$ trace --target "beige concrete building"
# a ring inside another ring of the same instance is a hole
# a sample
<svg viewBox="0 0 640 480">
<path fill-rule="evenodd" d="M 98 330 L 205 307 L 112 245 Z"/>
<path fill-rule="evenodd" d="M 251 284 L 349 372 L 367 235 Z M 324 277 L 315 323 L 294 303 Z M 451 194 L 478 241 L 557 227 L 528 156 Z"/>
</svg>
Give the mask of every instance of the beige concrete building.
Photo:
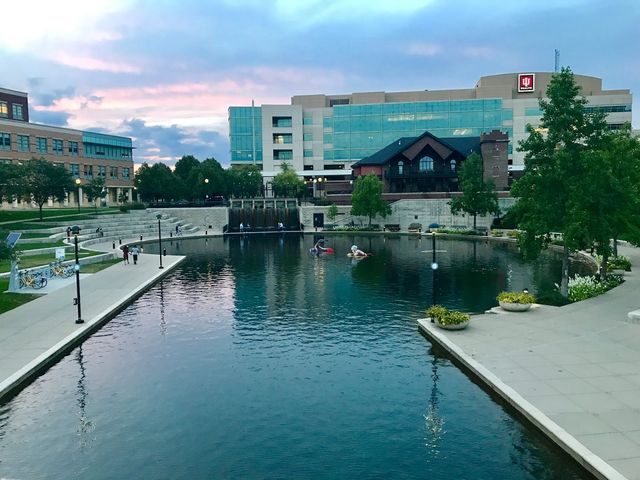
<svg viewBox="0 0 640 480">
<path fill-rule="evenodd" d="M 539 126 L 541 115 L 538 100 L 544 96 L 553 73 L 547 72 L 520 72 L 481 77 L 473 88 L 444 90 L 427 90 L 400 92 L 368 92 L 337 95 L 293 95 L 290 105 L 265 105 L 253 107 L 229 107 L 231 165 L 257 164 L 267 179 L 279 172 L 281 163 L 287 162 L 304 178 L 322 178 L 331 182 L 348 181 L 352 164 L 364 158 L 369 157 L 400 138 L 420 136 L 426 131 L 439 138 L 472 137 L 498 130 L 508 135 L 508 168 L 513 175 L 524 168 L 524 155 L 517 151 L 518 142 L 526 137 L 526 125 Z M 631 121 L 632 94 L 628 89 L 614 90 L 603 89 L 602 79 L 584 75 L 574 76 L 588 102 L 588 109 L 605 112 L 609 126 L 614 130 Z"/>
<path fill-rule="evenodd" d="M 74 178 L 81 180 L 78 191 L 70 192 L 64 205 L 84 205 L 87 197 L 82 194 L 82 187 L 95 178 L 101 178 L 105 181 L 106 195 L 105 200 L 107 204 L 115 204 L 126 197 L 129 201 L 133 199 L 133 183 L 134 173 L 132 140 L 130 138 L 32 123 L 28 122 L 28 93 L 0 88 L 0 162 L 9 162 L 14 163 L 28 161 L 34 158 L 43 159 L 64 167 Z M 28 206 L 15 201 L 13 204 L 4 204 L 2 208 L 12 208 Z"/>
</svg>

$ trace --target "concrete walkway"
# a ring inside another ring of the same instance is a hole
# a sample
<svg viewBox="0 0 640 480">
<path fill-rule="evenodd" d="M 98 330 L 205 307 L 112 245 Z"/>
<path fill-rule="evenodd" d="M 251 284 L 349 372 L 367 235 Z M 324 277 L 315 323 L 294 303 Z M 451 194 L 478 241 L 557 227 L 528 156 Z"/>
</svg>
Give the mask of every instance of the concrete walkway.
<svg viewBox="0 0 640 480">
<path fill-rule="evenodd" d="M 73 299 L 76 295 L 75 281 L 44 296 L 0 315 L 0 399 L 30 382 L 32 378 L 55 362 L 59 357 L 110 319 L 113 314 L 151 286 L 154 282 L 177 266 L 186 257 L 178 256 L 163 256 L 164 269 L 160 270 L 158 256 L 142 254 L 137 265 L 119 263 L 97 273 L 81 277 L 82 316 L 86 323 L 80 325 L 74 324 L 77 317 L 77 307 L 73 305 Z M 112 244 L 91 245 L 92 249 L 112 251 Z"/>
<path fill-rule="evenodd" d="M 426 320 L 420 320 L 420 328 L 434 341 L 440 344 L 482 380 L 599 478 L 640 480 L 640 323 L 627 315 L 640 307 L 640 249 L 621 247 L 619 253 L 631 258 L 633 271 L 626 274 L 624 284 L 598 297 L 563 307 L 540 306 L 524 313 L 489 314 L 474 316 L 468 329 L 461 331 L 447 331 L 439 329 Z"/>
</svg>

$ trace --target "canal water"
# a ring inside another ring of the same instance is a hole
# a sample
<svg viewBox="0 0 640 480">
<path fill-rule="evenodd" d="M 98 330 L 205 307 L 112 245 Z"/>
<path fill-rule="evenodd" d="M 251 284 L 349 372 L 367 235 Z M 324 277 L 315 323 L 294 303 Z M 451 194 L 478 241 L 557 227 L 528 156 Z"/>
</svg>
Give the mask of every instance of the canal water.
<svg viewBox="0 0 640 480">
<path fill-rule="evenodd" d="M 170 252 L 189 255 L 185 262 L 19 394 L 0 407 L 0 478 L 21 479 L 352 479 L 578 479 L 589 478 L 535 430 L 523 424 L 419 335 L 416 323 L 433 299 L 430 240 L 404 236 L 338 236 L 325 238 L 336 254 L 316 256 L 308 253 L 317 236 L 258 234 L 201 240 L 182 240 L 165 245 Z M 437 240 L 436 301 L 449 307 L 477 313 L 494 305 L 498 291 L 528 288 L 534 292 L 559 282 L 560 260 L 548 253 L 535 264 L 523 264 L 512 246 L 499 243 Z M 345 254 L 353 243 L 374 255 L 362 260 L 350 260 Z M 153 245 L 147 245 L 141 262 L 157 262 Z M 585 265 L 572 266 L 582 272 Z"/>
</svg>

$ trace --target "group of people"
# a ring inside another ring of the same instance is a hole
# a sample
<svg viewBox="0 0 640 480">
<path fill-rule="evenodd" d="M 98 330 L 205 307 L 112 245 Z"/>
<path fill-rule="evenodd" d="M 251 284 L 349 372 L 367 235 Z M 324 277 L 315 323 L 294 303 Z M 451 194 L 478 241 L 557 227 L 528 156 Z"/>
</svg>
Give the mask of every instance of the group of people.
<svg viewBox="0 0 640 480">
<path fill-rule="evenodd" d="M 135 245 L 130 248 L 129 249 L 128 245 L 124 245 L 122 248 L 123 258 L 124 264 L 129 264 L 129 255 L 131 255 L 133 259 L 134 265 L 136 265 L 141 251 L 138 247 L 139 246 Z"/>
</svg>

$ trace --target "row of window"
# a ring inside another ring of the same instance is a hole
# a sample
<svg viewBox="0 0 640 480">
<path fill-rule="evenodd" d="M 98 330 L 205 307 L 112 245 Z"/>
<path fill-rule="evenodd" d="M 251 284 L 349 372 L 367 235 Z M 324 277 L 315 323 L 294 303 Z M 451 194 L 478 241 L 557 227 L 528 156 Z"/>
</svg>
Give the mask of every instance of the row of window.
<svg viewBox="0 0 640 480">
<path fill-rule="evenodd" d="M 434 162 L 433 158 L 428 156 L 423 156 L 419 161 L 419 172 L 434 172 Z M 397 163 L 398 175 L 404 175 L 404 163 L 402 160 Z M 450 170 L 455 172 L 457 163 L 455 159 L 452 159 L 449 163 Z"/>
<path fill-rule="evenodd" d="M 16 144 L 17 150 L 23 152 L 31 152 L 30 138 L 30 135 L 17 135 Z M 35 146 L 35 152 L 44 154 L 49 153 L 48 142 L 48 138 L 44 137 L 36 137 Z M 9 133 L 0 132 L 0 149 L 5 150 L 11 150 L 11 134 Z M 64 155 L 64 147 L 63 140 L 59 139 L 52 139 L 52 146 L 51 153 L 58 155 Z M 69 156 L 78 156 L 79 149 L 78 142 L 72 141 L 67 141 Z"/>
<path fill-rule="evenodd" d="M 12 118 L 16 120 L 24 120 L 23 109 L 23 105 L 21 104 L 11 103 Z M 0 117 L 8 118 L 8 103 L 4 101 L 0 101 Z"/>
<path fill-rule="evenodd" d="M 96 158 L 103 158 L 119 160 L 124 159 L 128 160 L 131 159 L 131 147 L 106 146 L 91 144 L 86 144 L 84 150 L 85 157 Z M 65 152 L 63 139 L 51 139 L 51 151 L 49 151 L 49 139 L 45 137 L 36 137 L 34 146 L 36 153 L 45 154 L 51 153 L 55 155 L 64 155 Z M 23 152 L 31 152 L 30 135 L 17 135 L 16 144 L 17 150 Z M 5 150 L 11 150 L 11 133 L 0 132 L 0 149 Z M 75 141 L 67 141 L 67 152 L 69 156 L 79 156 L 79 142 Z"/>
<path fill-rule="evenodd" d="M 106 166 L 98 165 L 96 171 L 96 178 L 107 179 L 107 169 L 109 169 L 109 179 L 118 179 L 119 167 L 115 166 Z M 83 179 L 90 180 L 94 178 L 94 166 L 85 164 L 83 167 Z M 73 178 L 80 178 L 80 164 L 69 164 L 69 172 Z M 122 167 L 122 176 L 121 178 L 126 180 L 130 178 L 131 170 L 129 167 Z"/>
</svg>

